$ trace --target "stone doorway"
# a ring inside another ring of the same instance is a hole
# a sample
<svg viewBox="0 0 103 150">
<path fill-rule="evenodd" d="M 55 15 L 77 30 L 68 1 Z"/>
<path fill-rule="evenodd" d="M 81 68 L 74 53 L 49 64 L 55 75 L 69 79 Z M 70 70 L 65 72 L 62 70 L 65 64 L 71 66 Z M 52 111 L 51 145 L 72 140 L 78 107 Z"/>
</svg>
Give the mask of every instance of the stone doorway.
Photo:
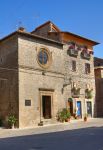
<svg viewBox="0 0 103 150">
<path fill-rule="evenodd" d="M 77 114 L 78 118 L 82 118 L 82 112 L 81 101 L 77 101 Z"/>
<path fill-rule="evenodd" d="M 72 101 L 68 101 L 68 108 L 70 112 L 71 116 L 73 116 L 73 102 Z"/>
<path fill-rule="evenodd" d="M 51 96 L 47 96 L 43 95 L 42 98 L 42 110 L 43 118 L 46 119 L 50 119 L 51 117 Z"/>
<path fill-rule="evenodd" d="M 89 117 L 92 117 L 92 103 L 88 101 L 87 104 L 87 113 Z"/>
<path fill-rule="evenodd" d="M 40 104 L 40 120 L 44 120 L 43 121 L 45 120 L 45 122 L 48 118 L 48 120 L 52 120 L 54 117 L 54 104 L 53 106 L 54 100 L 53 96 L 54 90 L 52 89 L 39 89 L 40 101 L 39 100 Z"/>
</svg>

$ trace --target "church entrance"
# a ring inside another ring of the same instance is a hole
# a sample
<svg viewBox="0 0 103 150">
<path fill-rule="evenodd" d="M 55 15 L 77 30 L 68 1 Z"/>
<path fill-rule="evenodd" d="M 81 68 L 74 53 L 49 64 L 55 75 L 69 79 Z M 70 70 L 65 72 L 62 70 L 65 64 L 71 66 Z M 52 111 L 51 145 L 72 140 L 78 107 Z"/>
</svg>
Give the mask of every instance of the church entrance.
<svg viewBox="0 0 103 150">
<path fill-rule="evenodd" d="M 43 120 L 45 122 L 46 121 L 50 121 L 45 119 L 49 119 L 52 120 L 54 115 L 54 106 L 53 108 L 54 104 L 53 106 L 54 100 L 53 96 L 54 90 L 52 89 L 45 89 L 41 88 L 39 89 L 40 93 L 39 91 L 40 99 L 40 120 Z"/>
<path fill-rule="evenodd" d="M 46 119 L 50 119 L 51 117 L 51 96 L 42 95 L 42 110 L 43 118 Z"/>
</svg>

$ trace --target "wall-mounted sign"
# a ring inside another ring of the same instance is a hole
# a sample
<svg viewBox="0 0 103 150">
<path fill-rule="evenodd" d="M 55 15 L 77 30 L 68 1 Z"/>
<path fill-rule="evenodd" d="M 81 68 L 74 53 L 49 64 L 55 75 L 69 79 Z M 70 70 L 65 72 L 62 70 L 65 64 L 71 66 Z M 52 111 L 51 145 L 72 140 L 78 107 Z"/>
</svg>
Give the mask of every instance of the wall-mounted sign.
<svg viewBox="0 0 103 150">
<path fill-rule="evenodd" d="M 25 106 L 31 106 L 31 100 L 25 100 Z"/>
</svg>

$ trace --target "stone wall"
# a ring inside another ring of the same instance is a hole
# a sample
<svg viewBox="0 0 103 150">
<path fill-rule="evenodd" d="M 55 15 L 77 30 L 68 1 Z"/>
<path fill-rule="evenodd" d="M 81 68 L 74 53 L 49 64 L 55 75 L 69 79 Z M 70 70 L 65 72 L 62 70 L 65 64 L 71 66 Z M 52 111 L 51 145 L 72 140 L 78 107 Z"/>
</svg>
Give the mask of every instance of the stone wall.
<svg viewBox="0 0 103 150">
<path fill-rule="evenodd" d="M 101 78 L 103 78 L 103 69 L 101 69 Z"/>
<path fill-rule="evenodd" d="M 72 97 L 71 92 L 71 88 L 73 87 L 73 83 L 77 85 L 78 88 L 80 88 L 80 97 L 78 98 L 73 98 L 74 102 L 74 109 L 76 104 L 77 101 L 81 101 L 82 107 L 82 117 L 87 113 L 87 109 L 86 102 L 91 101 L 92 103 L 92 116 L 94 116 L 95 112 L 94 114 L 95 98 L 95 87 L 94 70 L 94 62 L 93 55 L 91 55 L 91 59 L 89 60 L 83 59 L 81 56 L 81 52 L 80 50 L 77 57 L 72 57 L 67 54 L 68 45 L 66 45 L 64 46 L 65 56 L 65 70 L 66 80 L 67 80 L 66 82 L 68 83 L 68 79 L 71 78 L 72 80 L 72 81 L 71 85 L 69 85 L 65 88 L 66 96 L 67 97 Z M 93 88 L 92 96 L 93 95 L 92 99 L 86 99 L 85 96 L 85 91 L 87 87 L 87 85 L 90 85 L 90 88 Z M 85 63 L 89 63 L 90 65 L 90 74 L 85 74 Z M 72 60 L 75 60 L 76 62 L 76 72 L 74 71 L 72 71 Z"/>
<path fill-rule="evenodd" d="M 96 92 L 96 116 L 99 117 L 103 117 L 103 59 L 101 58 L 94 57 L 94 62 L 95 68 L 94 72 L 95 70 L 95 78 Z"/>
<path fill-rule="evenodd" d="M 103 117 L 103 78 L 96 78 L 95 82 L 96 80 L 96 106 L 97 114 L 96 112 L 97 117 Z"/>
<path fill-rule="evenodd" d="M 53 113 L 52 116 L 55 120 L 58 110 L 61 108 L 67 107 L 67 102 L 69 97 L 71 97 L 71 91 L 73 84 L 74 83 L 78 84 L 76 85 L 81 88 L 80 93 L 80 97 L 78 98 L 74 98 L 73 101 L 75 107 L 74 108 L 76 107 L 76 103 L 77 101 L 81 101 L 82 107 L 82 118 L 85 114 L 87 109 L 86 104 L 89 100 L 92 104 L 92 116 L 94 116 L 95 94 L 95 90 L 94 69 L 93 58 L 92 54 L 90 60 L 83 59 L 80 54 L 81 52 L 80 50 L 77 58 L 67 55 L 67 53 L 68 45 L 64 45 L 63 49 L 60 45 L 55 44 L 51 44 L 43 41 L 34 40 L 29 38 L 19 37 L 19 47 L 18 51 L 19 55 L 19 125 L 20 127 L 33 126 L 37 125 L 40 121 L 40 93 L 39 88 L 48 90 L 48 93 L 44 90 L 46 94 L 50 93 L 49 89 L 50 89 L 54 90 L 52 94 L 53 94 L 53 105 L 52 109 Z M 50 66 L 46 71 L 45 69 L 45 75 L 41 74 L 43 73 L 44 69 L 39 66 L 37 59 L 37 55 L 40 48 L 41 47 L 45 47 L 51 52 L 52 56 L 52 62 Z M 85 99 L 85 91 L 87 87 L 87 85 L 90 85 L 90 88 L 93 88 L 93 95 L 92 99 Z M 91 70 L 90 74 L 85 74 L 85 63 L 89 63 L 91 68 Z M 72 71 L 72 66 L 71 64 L 72 60 L 76 60 L 77 64 L 77 71 L 75 72 Z M 64 83 L 68 83 L 70 78 L 72 79 L 72 83 L 65 87 L 63 92 L 62 93 L 63 85 Z M 25 100 L 31 100 L 31 106 L 25 106 Z"/>
<path fill-rule="evenodd" d="M 48 32 L 52 31 L 51 30 L 51 24 L 49 24 L 51 23 L 47 24 L 44 26 L 43 26 L 40 28 L 32 32 L 32 34 L 34 34 L 39 35 L 44 37 L 48 37 Z"/>
<path fill-rule="evenodd" d="M 62 93 L 62 89 L 64 81 L 64 54 L 63 47 L 60 46 L 56 44 L 51 44 L 43 41 L 33 40 L 29 38 L 19 37 L 19 125 L 20 127 L 33 126 L 37 125 L 40 121 L 40 97 L 40 93 L 39 89 L 44 89 L 44 91 L 41 91 L 47 96 L 50 92 L 52 96 L 53 94 L 52 114 L 52 118 L 55 119 L 57 114 L 58 110 L 65 107 L 65 103 L 64 96 Z M 52 60 L 51 64 L 49 68 L 45 70 L 45 75 L 42 75 L 44 69 L 39 66 L 37 59 L 37 54 L 41 47 L 43 47 L 47 48 L 50 52 L 52 56 Z M 31 100 L 31 106 L 25 106 L 25 100 L 27 99 Z M 49 89 L 53 89 L 52 93 Z"/>
<path fill-rule="evenodd" d="M 96 116 L 99 117 L 103 117 L 103 70 L 102 66 L 96 66 L 95 71 L 95 78 L 96 92 Z M 96 60 L 95 60 L 97 64 L 96 65 L 98 64 L 97 61 L 97 57 Z M 102 60 L 103 61 L 101 58 L 100 60 Z M 98 59 L 99 61 L 99 57 Z"/>
<path fill-rule="evenodd" d="M 17 36 L 13 36 L 10 38 L 5 40 L 0 43 L 0 118 L 3 119 L 4 124 L 7 124 L 7 119 L 9 114 L 12 114 L 16 116 L 18 120 L 18 73 L 17 69 L 18 65 L 18 53 L 17 49 L 18 47 Z"/>
<path fill-rule="evenodd" d="M 73 98 L 73 109 L 76 109 L 76 101 L 81 101 L 82 107 L 82 118 L 87 111 L 86 104 L 87 100 L 92 102 L 92 116 L 94 116 L 95 94 L 94 68 L 93 59 L 93 55 L 91 55 L 91 59 L 88 60 L 81 58 L 81 52 L 80 50 L 77 57 L 73 57 L 67 54 L 68 45 L 65 44 L 64 47 L 60 44 L 59 44 L 45 40 L 33 38 L 28 37 L 21 34 L 13 36 L 7 40 L 1 42 L 0 47 L 0 92 L 0 114 L 1 118 L 6 119 L 10 113 L 14 114 L 18 120 L 18 125 L 20 128 L 25 127 L 29 127 L 37 125 L 43 117 L 42 118 L 41 111 L 42 106 L 41 103 L 41 95 L 50 95 L 52 102 L 52 120 L 56 120 L 57 112 L 62 108 L 67 107 L 68 98 L 72 97 L 71 90 L 75 83 L 80 89 L 80 98 Z M 51 62 L 49 67 L 44 69 L 39 65 L 38 60 L 38 53 L 41 48 L 46 48 L 50 53 L 51 58 Z M 87 85 L 90 85 L 90 88 L 93 88 L 93 99 L 85 99 L 85 90 L 87 87 Z M 89 63 L 91 68 L 90 74 L 85 74 L 85 63 Z M 75 60 L 77 68 L 76 72 L 72 72 L 72 60 Z M 30 100 L 28 101 L 32 103 L 28 106 L 26 107 L 25 100 Z M 72 82 L 68 84 L 70 77 L 72 80 Z M 64 84 L 68 85 L 63 88 Z"/>
</svg>

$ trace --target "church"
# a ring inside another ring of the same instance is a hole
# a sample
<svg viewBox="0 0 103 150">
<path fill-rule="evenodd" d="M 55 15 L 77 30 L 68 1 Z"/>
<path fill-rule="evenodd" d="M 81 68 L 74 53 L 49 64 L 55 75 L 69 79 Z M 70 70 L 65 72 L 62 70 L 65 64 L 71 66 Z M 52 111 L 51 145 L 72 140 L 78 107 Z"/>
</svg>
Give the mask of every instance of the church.
<svg viewBox="0 0 103 150">
<path fill-rule="evenodd" d="M 55 24 L 49 21 L 41 25 L 31 32 L 27 32 L 22 26 L 16 31 L 8 35 L 0 40 L 0 117 L 6 125 L 7 119 L 9 114 L 15 115 L 17 119 L 17 128 L 32 127 L 38 125 L 42 121 L 44 124 L 49 123 L 49 124 L 57 122 L 57 114 L 60 109 L 66 108 L 70 110 L 71 115 L 72 117 L 75 112 L 78 118 L 83 118 L 86 114 L 90 117 L 95 117 L 95 87 L 94 68 L 94 64 L 93 47 L 99 43 L 81 36 L 72 33 L 67 31 L 61 31 Z"/>
</svg>

